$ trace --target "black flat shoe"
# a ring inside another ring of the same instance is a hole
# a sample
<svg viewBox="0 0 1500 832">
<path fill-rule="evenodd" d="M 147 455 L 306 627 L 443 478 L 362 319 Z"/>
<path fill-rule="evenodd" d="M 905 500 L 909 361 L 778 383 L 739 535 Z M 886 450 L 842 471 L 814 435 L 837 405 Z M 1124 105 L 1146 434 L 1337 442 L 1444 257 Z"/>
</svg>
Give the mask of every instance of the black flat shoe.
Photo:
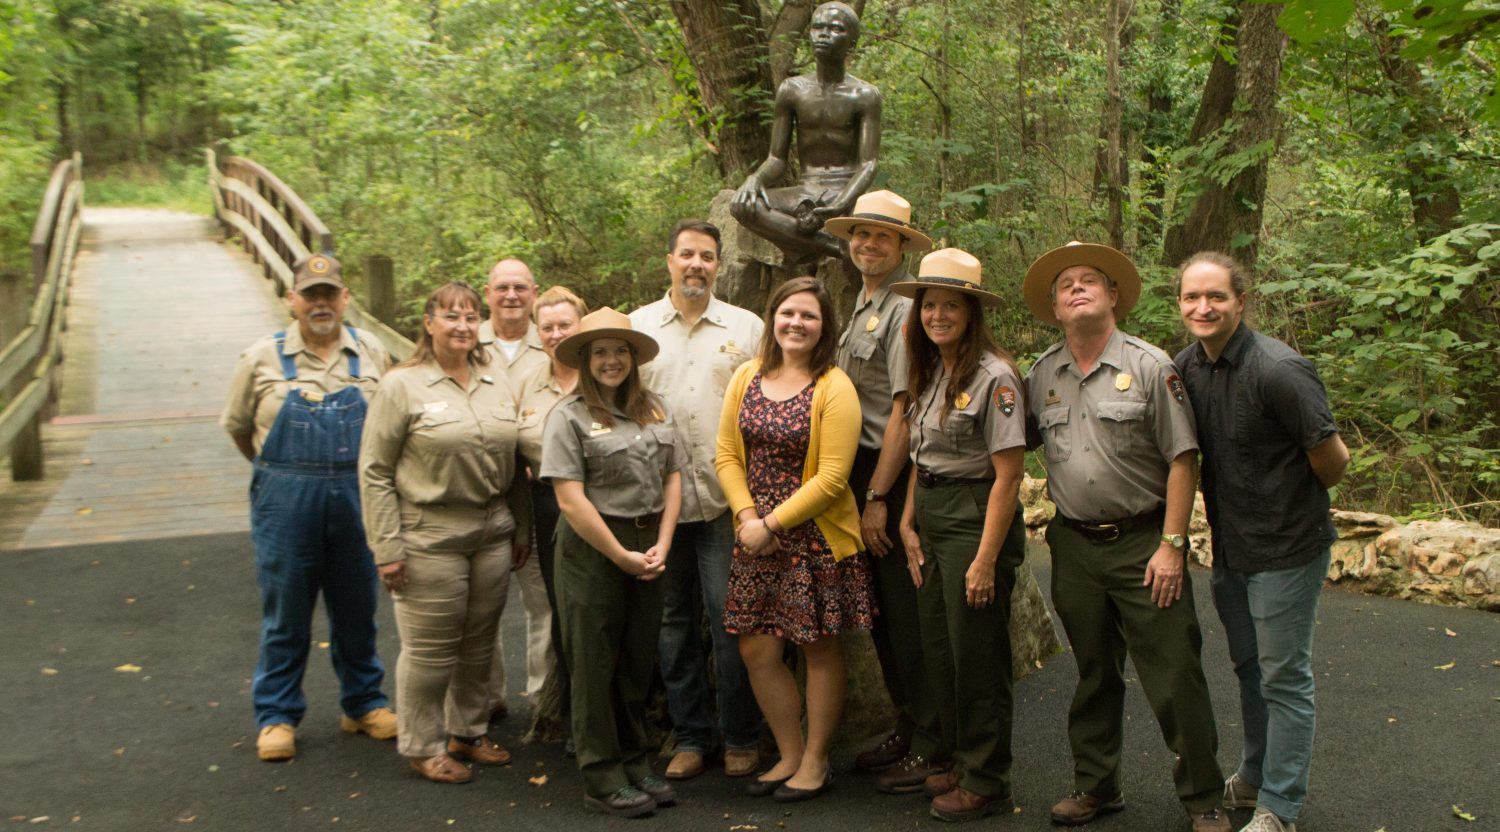
<svg viewBox="0 0 1500 832">
<path fill-rule="evenodd" d="M 781 803 L 799 802 L 813 799 L 821 795 L 830 789 L 833 778 L 831 769 L 819 787 L 812 789 L 800 789 L 783 784 L 776 788 L 772 795 L 774 800 Z"/>
<path fill-rule="evenodd" d="M 773 780 L 762 779 L 758 775 L 745 786 L 745 792 L 748 796 L 757 797 L 770 796 L 786 783 L 789 777 Z"/>
</svg>

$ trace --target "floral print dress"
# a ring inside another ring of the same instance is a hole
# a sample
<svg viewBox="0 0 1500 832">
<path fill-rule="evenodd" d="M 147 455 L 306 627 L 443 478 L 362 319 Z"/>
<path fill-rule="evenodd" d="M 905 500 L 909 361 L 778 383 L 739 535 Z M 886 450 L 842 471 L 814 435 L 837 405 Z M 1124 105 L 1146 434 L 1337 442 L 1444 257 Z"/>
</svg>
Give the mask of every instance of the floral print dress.
<svg viewBox="0 0 1500 832">
<path fill-rule="evenodd" d="M 829 544 L 813 520 L 777 534 L 779 550 L 770 556 L 754 557 L 735 544 L 729 579 L 724 622 L 729 634 L 770 634 L 802 645 L 847 629 L 868 629 L 876 612 L 870 569 L 864 554 L 855 554 L 836 563 Z M 799 489 L 809 444 L 813 383 L 785 402 L 765 398 L 758 373 L 746 390 L 738 421 L 745 449 L 747 482 L 758 515 L 765 516 Z"/>
</svg>

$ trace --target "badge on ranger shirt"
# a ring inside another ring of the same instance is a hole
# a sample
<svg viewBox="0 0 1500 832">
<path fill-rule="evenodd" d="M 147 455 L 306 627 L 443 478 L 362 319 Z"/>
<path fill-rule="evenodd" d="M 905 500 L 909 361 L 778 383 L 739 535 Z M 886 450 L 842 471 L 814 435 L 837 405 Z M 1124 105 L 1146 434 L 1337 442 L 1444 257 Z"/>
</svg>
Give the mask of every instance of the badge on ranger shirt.
<svg viewBox="0 0 1500 832">
<path fill-rule="evenodd" d="M 739 355 L 741 352 L 732 339 L 720 346 L 719 351 L 723 353 L 734 355 Z"/>
<path fill-rule="evenodd" d="M 1061 400 L 1054 389 L 1049 389 L 1044 404 L 1049 407 L 1060 404 Z"/>
<path fill-rule="evenodd" d="M 876 315 L 872 315 L 867 321 L 865 328 L 866 332 L 873 332 L 878 326 L 880 322 L 880 318 Z"/>
<path fill-rule="evenodd" d="M 605 426 L 598 422 L 593 422 L 590 427 L 590 437 L 606 434 L 612 432 L 612 427 Z"/>
<path fill-rule="evenodd" d="M 1176 401 L 1180 403 L 1184 402 L 1186 398 L 1184 385 L 1181 379 L 1177 374 L 1174 373 L 1169 375 L 1166 381 L 1170 392 Z"/>
<path fill-rule="evenodd" d="M 997 407 L 1004 415 L 1008 417 L 1012 415 L 1015 409 L 1016 403 L 1016 394 L 1014 390 L 1008 386 L 1003 385 L 996 388 L 994 396 L 995 403 Z"/>
<path fill-rule="evenodd" d="M 1120 372 L 1115 381 L 1115 386 L 1117 390 L 1123 392 L 1129 390 L 1133 382 L 1133 377 L 1128 373 Z"/>
<path fill-rule="evenodd" d="M 954 401 L 955 408 L 962 410 L 967 407 L 971 400 L 971 397 L 967 391 L 963 391 L 958 394 Z"/>
<path fill-rule="evenodd" d="M 424 403 L 423 410 L 428 413 L 437 413 L 445 411 L 448 406 L 448 401 L 437 401 Z"/>
</svg>

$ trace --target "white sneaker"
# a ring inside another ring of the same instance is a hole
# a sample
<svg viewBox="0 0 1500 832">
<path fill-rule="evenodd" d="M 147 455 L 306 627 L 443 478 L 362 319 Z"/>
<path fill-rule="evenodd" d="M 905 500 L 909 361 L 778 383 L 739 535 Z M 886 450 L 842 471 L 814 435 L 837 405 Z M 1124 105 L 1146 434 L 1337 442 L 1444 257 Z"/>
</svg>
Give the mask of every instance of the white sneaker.
<svg viewBox="0 0 1500 832">
<path fill-rule="evenodd" d="M 1225 781 L 1223 796 L 1223 805 L 1230 809 L 1255 808 L 1258 800 L 1259 787 L 1248 784 L 1237 772 Z"/>
<path fill-rule="evenodd" d="M 1239 832 L 1296 832 L 1296 824 L 1283 822 L 1275 813 L 1263 808 L 1257 808 L 1252 820 Z"/>
</svg>

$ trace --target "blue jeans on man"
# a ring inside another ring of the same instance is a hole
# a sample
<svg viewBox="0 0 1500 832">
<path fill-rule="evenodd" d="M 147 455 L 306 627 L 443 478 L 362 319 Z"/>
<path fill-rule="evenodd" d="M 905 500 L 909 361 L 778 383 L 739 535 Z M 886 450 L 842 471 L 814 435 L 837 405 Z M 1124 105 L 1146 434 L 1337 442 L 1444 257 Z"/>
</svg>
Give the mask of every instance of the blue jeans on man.
<svg viewBox="0 0 1500 832">
<path fill-rule="evenodd" d="M 1212 575 L 1213 595 L 1239 682 L 1244 739 L 1238 775 L 1245 783 L 1260 786 L 1258 805 L 1291 822 L 1297 819 L 1306 797 L 1315 724 L 1314 685 L 1311 658 L 1317 603 L 1332 556 L 1328 549 L 1303 566 L 1259 572 L 1237 572 L 1215 562 Z"/>
<path fill-rule="evenodd" d="M 724 631 L 723 619 L 734 539 L 730 515 L 727 511 L 710 521 L 679 523 L 663 578 L 665 597 L 659 644 L 661 669 L 677 750 L 708 754 L 716 748 L 721 735 L 726 749 L 754 749 L 759 739 L 762 718 L 739 653 L 738 639 Z M 718 718 L 717 725 L 708 694 L 707 652 L 702 635 L 702 617 L 706 610 L 715 667 Z"/>
</svg>

